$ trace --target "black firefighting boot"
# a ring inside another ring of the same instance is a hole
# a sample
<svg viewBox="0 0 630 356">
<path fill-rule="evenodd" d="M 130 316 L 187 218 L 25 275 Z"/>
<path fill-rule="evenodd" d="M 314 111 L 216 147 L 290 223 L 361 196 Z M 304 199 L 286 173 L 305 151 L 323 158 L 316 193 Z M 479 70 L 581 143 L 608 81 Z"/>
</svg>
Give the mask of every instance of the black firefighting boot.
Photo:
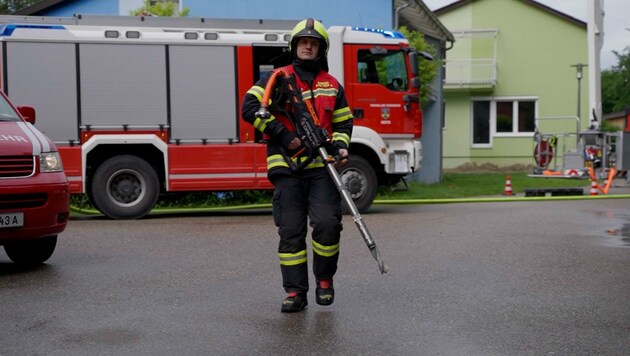
<svg viewBox="0 0 630 356">
<path fill-rule="evenodd" d="M 333 283 L 332 279 L 324 279 L 320 280 L 317 280 L 316 297 L 316 303 L 320 305 L 331 305 L 334 301 L 334 292 Z"/>
<path fill-rule="evenodd" d="M 284 300 L 282 304 L 281 312 L 288 313 L 293 313 L 301 311 L 305 309 L 308 304 L 307 300 L 306 293 L 290 292 Z"/>
</svg>

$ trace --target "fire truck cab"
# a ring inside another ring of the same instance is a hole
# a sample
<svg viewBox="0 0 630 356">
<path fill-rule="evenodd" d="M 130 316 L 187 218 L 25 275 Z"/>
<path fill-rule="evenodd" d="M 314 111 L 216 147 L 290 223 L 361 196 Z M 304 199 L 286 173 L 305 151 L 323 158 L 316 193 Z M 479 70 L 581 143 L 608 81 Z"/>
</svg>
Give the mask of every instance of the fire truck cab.
<svg viewBox="0 0 630 356">
<path fill-rule="evenodd" d="M 130 17 L 99 17 L 96 22 L 80 16 L 70 19 L 22 19 L 0 26 L 2 88 L 17 103 L 28 102 L 37 107 L 41 118 L 39 126 L 59 146 L 72 194 L 86 193 L 96 208 L 113 219 L 134 219 L 147 215 L 163 192 L 218 191 L 273 188 L 266 176 L 266 148 L 261 136 L 239 116 L 243 95 L 263 73 L 288 64 L 287 44 L 294 21 L 216 22 L 205 19 L 179 19 L 175 26 L 172 19 Z M 334 26 L 328 29 L 330 38 L 329 61 L 330 72 L 342 83 L 355 118 L 350 150 L 350 163 L 340 173 L 360 211 L 364 211 L 372 204 L 378 185 L 392 185 L 420 168 L 421 156 L 422 113 L 420 109 L 417 55 L 400 32 Z"/>
</svg>

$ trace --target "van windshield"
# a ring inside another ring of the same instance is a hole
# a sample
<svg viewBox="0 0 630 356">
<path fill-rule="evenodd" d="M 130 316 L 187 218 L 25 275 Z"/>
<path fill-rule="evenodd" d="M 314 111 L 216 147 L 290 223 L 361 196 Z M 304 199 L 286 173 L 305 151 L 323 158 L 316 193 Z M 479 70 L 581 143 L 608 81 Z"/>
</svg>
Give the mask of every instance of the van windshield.
<svg viewBox="0 0 630 356">
<path fill-rule="evenodd" d="M 2 95 L 0 95 L 0 121 L 21 121 L 14 109 Z"/>
</svg>

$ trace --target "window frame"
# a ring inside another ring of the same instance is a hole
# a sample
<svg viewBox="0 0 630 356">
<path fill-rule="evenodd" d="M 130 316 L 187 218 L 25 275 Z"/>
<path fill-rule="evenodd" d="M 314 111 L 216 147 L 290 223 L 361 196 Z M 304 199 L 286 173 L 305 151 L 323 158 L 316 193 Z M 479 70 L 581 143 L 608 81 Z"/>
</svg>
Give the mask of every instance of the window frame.
<svg viewBox="0 0 630 356">
<path fill-rule="evenodd" d="M 527 132 L 518 132 L 519 125 L 518 116 L 514 117 L 514 115 L 518 115 L 518 102 L 534 102 L 534 119 L 538 117 L 539 103 L 539 97 L 535 96 L 513 96 L 493 97 L 471 97 L 470 104 L 470 142 L 472 148 L 489 148 L 493 147 L 493 140 L 496 136 L 497 138 L 516 137 L 533 137 L 535 131 Z M 474 117 L 474 102 L 478 102 L 480 101 L 486 101 L 490 102 L 490 124 L 489 143 L 474 143 L 474 134 L 473 136 L 475 122 Z M 512 132 L 497 132 L 497 102 L 512 102 Z"/>
<path fill-rule="evenodd" d="M 368 61 L 362 60 L 366 56 L 361 52 L 369 52 L 371 49 L 363 48 L 359 48 L 356 53 L 357 55 L 357 75 L 356 82 L 366 84 L 374 84 L 382 86 L 391 91 L 398 92 L 406 92 L 410 90 L 410 86 L 408 69 L 406 65 L 406 59 L 405 52 L 400 49 L 392 50 L 387 48 L 384 53 L 375 54 L 371 62 L 373 68 L 371 68 Z M 400 80 L 400 86 L 390 86 L 395 78 Z M 405 73 L 394 73 L 393 69 L 402 69 Z M 400 77 L 388 78 L 392 74 L 401 74 Z M 402 64 L 397 68 L 389 62 Z M 367 73 L 372 73 L 372 77 L 367 75 Z M 387 78 L 383 78 L 384 74 Z"/>
</svg>

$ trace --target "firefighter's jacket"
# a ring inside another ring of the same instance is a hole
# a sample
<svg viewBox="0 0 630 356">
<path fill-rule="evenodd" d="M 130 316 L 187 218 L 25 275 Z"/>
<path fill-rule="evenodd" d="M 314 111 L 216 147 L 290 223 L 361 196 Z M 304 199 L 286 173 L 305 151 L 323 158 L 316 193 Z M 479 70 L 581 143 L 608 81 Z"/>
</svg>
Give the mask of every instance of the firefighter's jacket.
<svg viewBox="0 0 630 356">
<path fill-rule="evenodd" d="M 257 118 L 255 114 L 259 109 L 267 83 L 272 73 L 267 73 L 248 91 L 244 98 L 242 113 L 244 120 L 250 123 L 259 131 L 263 133 L 267 141 L 267 160 L 268 176 L 288 170 L 290 165 L 286 161 L 299 150 L 290 151 L 287 147 L 297 135 L 289 114 L 293 110 L 282 94 L 273 96 L 279 103 L 272 103 L 269 107 L 271 115 L 268 119 Z M 320 126 L 326 130 L 330 138 L 332 149 L 349 148 L 353 125 L 353 117 L 345 96 L 344 89 L 336 79 L 326 71 L 319 70 L 310 83 L 301 78 L 292 65 L 279 68 L 289 75 L 294 74 L 296 85 L 301 91 L 303 100 L 311 100 L 319 120 Z M 306 169 L 325 167 L 320 157 L 316 157 L 311 163 L 307 165 Z M 299 164 L 308 158 L 306 152 L 302 156 L 293 158 L 294 163 Z"/>
</svg>

